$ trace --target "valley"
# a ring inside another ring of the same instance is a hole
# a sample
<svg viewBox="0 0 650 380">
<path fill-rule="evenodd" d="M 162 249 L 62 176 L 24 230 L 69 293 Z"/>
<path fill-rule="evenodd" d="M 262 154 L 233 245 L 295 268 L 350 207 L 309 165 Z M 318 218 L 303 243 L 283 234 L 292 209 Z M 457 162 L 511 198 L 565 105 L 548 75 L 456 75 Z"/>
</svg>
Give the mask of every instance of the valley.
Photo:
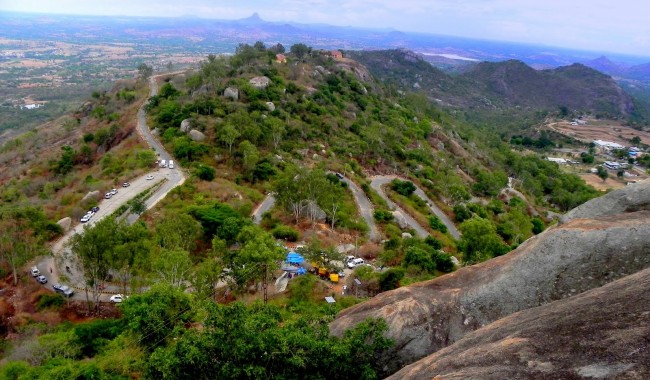
<svg viewBox="0 0 650 380">
<path fill-rule="evenodd" d="M 76 26 L 65 24 L 75 17 L 24 17 L 0 15 L 0 25 L 37 25 L 23 44 L 14 29 L 0 33 L 0 90 L 7 95 L 1 112 L 34 112 L 31 120 L 8 116 L 0 143 L 0 378 L 297 378 L 533 378 L 648 377 L 647 281 L 649 264 L 650 138 L 642 104 L 611 77 L 577 62 L 537 69 L 518 59 L 480 63 L 486 56 L 479 51 L 426 48 L 426 37 L 389 32 L 334 28 L 315 37 L 307 32 L 323 27 L 270 23 L 257 16 L 229 21 L 141 18 L 137 28 L 129 18 L 78 17 Z M 508 45 L 513 57 L 534 55 L 534 49 Z M 306 35 L 304 42 L 278 43 L 288 35 Z M 389 50 L 359 50 L 386 44 Z M 433 58 L 444 70 L 427 63 Z"/>
</svg>

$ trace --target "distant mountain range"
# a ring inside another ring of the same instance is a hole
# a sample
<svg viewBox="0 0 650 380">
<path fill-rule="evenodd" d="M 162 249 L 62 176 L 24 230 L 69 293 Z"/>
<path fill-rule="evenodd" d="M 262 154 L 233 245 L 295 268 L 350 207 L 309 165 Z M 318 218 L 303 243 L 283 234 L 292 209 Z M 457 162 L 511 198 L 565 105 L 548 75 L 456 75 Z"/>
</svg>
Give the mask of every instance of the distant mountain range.
<svg viewBox="0 0 650 380">
<path fill-rule="evenodd" d="M 650 63 L 646 63 L 635 65 L 631 65 L 620 62 L 615 62 L 604 56 L 588 61 L 583 62 L 585 65 L 606 74 L 616 77 L 641 81 L 650 84 Z"/>
<path fill-rule="evenodd" d="M 634 109 L 633 99 L 609 76 L 581 64 L 574 64 L 546 70 L 536 70 L 517 59 L 500 62 L 480 62 L 468 67 L 459 75 L 450 75 L 432 66 L 420 55 L 405 49 L 379 51 L 345 51 L 346 55 L 366 65 L 380 80 L 392 83 L 404 90 L 419 89 L 442 105 L 454 108 L 494 110 L 512 109 L 549 110 L 556 111 L 563 106 L 572 111 L 585 112 L 612 117 L 629 117 Z"/>
<path fill-rule="evenodd" d="M 113 17 L 25 14 L 6 12 L 0 15 L 0 37 L 12 39 L 54 39 L 78 43 L 85 41 L 97 42 L 163 44 L 172 48 L 178 47 L 211 53 L 233 52 L 238 43 L 253 43 L 259 40 L 269 44 L 281 43 L 287 45 L 302 42 L 316 48 L 352 50 L 406 48 L 427 55 L 431 60 L 446 63 L 452 66 L 461 65 L 474 61 L 491 61 L 520 60 L 537 69 L 563 66 L 578 62 L 596 61 L 601 53 L 542 46 L 464 38 L 451 36 L 402 32 L 385 28 L 374 29 L 288 22 L 266 22 L 256 13 L 247 18 L 236 20 L 213 20 L 194 17 L 161 18 Z M 614 54 L 608 56 L 615 61 L 631 66 L 650 62 L 650 58 Z"/>
</svg>

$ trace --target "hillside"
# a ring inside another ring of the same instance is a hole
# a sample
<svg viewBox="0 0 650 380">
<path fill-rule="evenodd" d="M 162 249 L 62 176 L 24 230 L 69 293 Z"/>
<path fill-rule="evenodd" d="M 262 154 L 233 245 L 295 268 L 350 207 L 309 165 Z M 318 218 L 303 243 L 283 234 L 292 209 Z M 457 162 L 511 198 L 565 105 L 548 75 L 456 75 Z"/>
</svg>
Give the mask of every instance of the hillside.
<svg viewBox="0 0 650 380">
<path fill-rule="evenodd" d="M 519 311 L 529 309 L 522 317 L 531 318 L 538 313 L 534 308 L 543 305 L 539 311 L 558 319 L 564 315 L 561 310 L 571 304 L 571 300 L 579 294 L 646 269 L 650 266 L 650 259 L 647 254 L 650 216 L 647 199 L 650 188 L 650 182 L 646 181 L 586 203 L 574 212 L 568 214 L 566 223 L 552 228 L 526 242 L 508 254 L 481 264 L 463 268 L 451 274 L 429 281 L 384 293 L 366 302 L 343 311 L 329 327 L 336 335 L 368 317 L 383 317 L 389 325 L 388 336 L 396 340 L 395 348 L 384 357 L 385 368 L 390 372 L 437 351 L 444 357 L 444 348 L 461 341 L 473 331 L 478 330 L 472 337 L 480 336 L 481 329 L 498 329 L 512 324 L 513 319 L 501 319 Z M 601 310 L 593 306 L 599 301 L 592 300 L 593 294 L 602 295 L 604 291 L 595 291 L 587 296 L 589 312 L 575 319 L 586 324 L 602 320 Z M 540 335 L 547 324 L 532 323 L 523 327 Z M 427 377 L 425 373 L 410 369 L 396 376 L 408 374 L 414 378 Z M 625 323 L 637 322 L 642 326 L 645 317 L 641 314 L 633 314 Z M 424 362 L 435 369 L 436 356 Z M 644 290 L 642 286 L 633 290 L 638 298 Z M 533 356 L 528 360 L 544 361 L 544 354 L 537 358 Z M 637 306 L 632 303 L 624 307 L 631 311 Z M 554 330 L 555 338 L 560 339 L 561 330 Z M 641 335 L 634 333 L 631 338 L 638 340 Z M 507 355 L 508 350 L 496 351 Z M 557 302 L 568 297 L 568 302 Z M 615 327 L 620 332 L 625 327 Z"/>
<path fill-rule="evenodd" d="M 596 378 L 619 379 L 647 379 L 650 375 L 650 352 L 646 349 L 650 332 L 650 315 L 647 311 L 647 306 L 650 302 L 650 269 L 646 269 L 635 274 L 622 278 L 602 287 L 559 301 L 513 314 L 467 335 L 452 345 L 400 370 L 388 379 L 493 379 L 516 378 L 536 379 L 559 378 L 591 379 Z"/>
<path fill-rule="evenodd" d="M 234 56 L 208 56 L 196 70 L 156 75 L 148 79 L 159 90 L 145 102 L 147 77 L 117 84 L 112 91 L 98 92 L 76 113 L 2 145 L 0 159 L 10 170 L 0 174 L 0 241 L 3 245 L 3 290 L 8 296 L 2 310 L 2 330 L 8 338 L 0 371 L 20 371 L 32 377 L 50 378 L 65 368 L 74 377 L 91 370 L 114 377 L 177 378 L 181 376 L 237 378 L 252 372 L 257 377 L 331 377 L 343 371 L 351 377 L 375 376 L 383 371 L 380 356 L 406 348 L 424 356 L 422 340 L 409 345 L 383 337 L 384 330 L 394 338 L 394 320 L 373 319 L 330 336 L 328 326 L 336 313 L 375 295 L 379 296 L 340 314 L 342 319 L 401 291 L 410 292 L 409 284 L 434 279 L 442 284 L 481 268 L 495 275 L 512 249 L 524 250 L 554 233 L 544 231 L 554 213 L 567 211 L 597 196 L 598 192 L 539 156 L 512 151 L 497 135 L 465 122 L 414 92 L 400 92 L 370 75 L 372 67 L 297 43 L 286 52 L 280 44 L 268 47 L 261 43 L 239 45 Z M 52 282 L 41 286 L 26 274 L 32 265 L 77 291 L 67 301 L 52 291 Z M 314 273 L 294 276 L 298 268 L 283 262 L 291 249 L 297 250 Z M 143 189 L 160 179 L 160 202 L 148 210 L 142 198 L 152 193 Z M 117 292 L 132 295 L 117 306 L 104 302 Z M 481 324 L 514 310 L 487 310 Z M 80 221 L 91 207 L 98 207 L 91 222 Z M 365 266 L 346 262 L 346 255 L 363 258 Z M 531 307 L 531 300 L 522 300 L 511 309 Z M 565 235 L 579 238 L 580 224 Z M 600 278 L 584 284 L 584 289 L 602 284 Z M 325 296 L 336 298 L 334 306 L 323 303 Z M 32 327 L 43 319 L 52 321 L 45 327 Z M 59 250 L 64 233 L 71 243 Z M 455 268 L 486 261 L 483 267 Z M 161 163 L 174 159 L 174 169 Z M 557 254 L 561 245 L 549 243 Z M 154 138 L 141 129 L 148 125 Z M 76 323 L 59 325 L 68 318 Z M 253 213 L 262 204 L 265 212 Z M 148 146 L 151 138 L 161 143 Z"/>
<path fill-rule="evenodd" d="M 520 61 L 484 62 L 471 66 L 458 75 L 449 75 L 429 65 L 423 58 L 412 52 L 405 50 L 385 50 L 381 51 L 348 51 L 347 55 L 369 66 L 373 74 L 383 81 L 393 83 L 400 89 L 417 89 L 426 93 L 429 98 L 434 99 L 441 105 L 461 109 L 477 109 L 485 112 L 509 109 L 525 109 L 535 112 L 544 111 L 557 112 L 560 107 L 566 107 L 572 112 L 587 113 L 612 117 L 627 118 L 633 111 L 632 98 L 623 91 L 611 78 L 585 66 L 578 64 L 546 70 L 536 70 Z"/>
</svg>

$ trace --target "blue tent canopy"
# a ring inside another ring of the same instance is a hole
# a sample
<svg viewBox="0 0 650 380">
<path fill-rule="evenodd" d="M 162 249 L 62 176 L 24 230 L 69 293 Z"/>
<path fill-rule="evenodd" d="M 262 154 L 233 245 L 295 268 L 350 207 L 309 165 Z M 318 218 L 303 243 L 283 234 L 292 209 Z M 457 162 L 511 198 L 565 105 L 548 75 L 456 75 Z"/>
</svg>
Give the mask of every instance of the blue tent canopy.
<svg viewBox="0 0 650 380">
<path fill-rule="evenodd" d="M 299 264 L 304 262 L 305 261 L 304 257 L 299 254 L 295 252 L 289 252 L 286 257 L 285 261 L 292 264 Z"/>
</svg>

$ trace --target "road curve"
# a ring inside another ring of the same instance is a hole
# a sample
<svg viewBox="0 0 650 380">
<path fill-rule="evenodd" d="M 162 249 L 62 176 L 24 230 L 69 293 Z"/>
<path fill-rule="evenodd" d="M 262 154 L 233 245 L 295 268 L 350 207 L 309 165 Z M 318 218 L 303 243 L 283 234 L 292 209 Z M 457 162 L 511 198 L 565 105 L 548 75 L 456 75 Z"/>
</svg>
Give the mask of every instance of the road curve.
<svg viewBox="0 0 650 380">
<path fill-rule="evenodd" d="M 371 241 L 379 241 L 380 235 L 374 219 L 374 210 L 370 201 L 365 194 L 353 181 L 346 177 L 341 180 L 345 182 L 352 193 L 360 213 L 366 223 L 369 227 L 369 231 L 368 236 Z M 273 207 L 275 203 L 275 199 L 272 194 L 268 194 L 261 204 L 257 206 L 252 215 L 253 220 L 255 224 L 260 224 L 262 219 L 262 215 Z"/>
<path fill-rule="evenodd" d="M 272 193 L 269 193 L 262 202 L 254 211 L 252 215 L 253 221 L 256 224 L 260 224 L 262 220 L 262 215 L 273 207 L 276 201 Z"/>
<path fill-rule="evenodd" d="M 374 210 L 372 204 L 366 195 L 358 185 L 354 182 L 345 176 L 342 180 L 347 184 L 352 193 L 360 213 L 366 223 L 369 227 L 369 239 L 376 242 L 380 240 L 380 235 L 374 219 Z"/>
<path fill-rule="evenodd" d="M 377 191 L 382 198 L 386 201 L 389 206 L 405 219 L 405 220 L 417 233 L 421 237 L 425 237 L 429 235 L 427 231 L 409 215 L 392 201 L 388 197 L 383 190 L 382 186 L 386 185 L 395 179 L 404 180 L 409 180 L 398 176 L 392 175 L 383 175 L 371 177 L 371 187 Z M 456 227 L 444 212 L 438 208 L 428 196 L 416 184 L 416 189 L 415 193 L 426 202 L 429 208 L 447 227 L 450 234 L 456 239 L 460 239 L 460 233 Z"/>
<path fill-rule="evenodd" d="M 129 187 L 118 189 L 118 193 L 110 199 L 103 199 L 98 205 L 100 209 L 87 224 L 92 225 L 105 217 L 110 215 L 121 206 L 145 190 L 162 181 L 161 185 L 149 196 L 145 203 L 147 209 L 152 208 L 168 194 L 174 188 L 182 184 L 186 178 L 181 169 L 180 165 L 176 164 L 175 169 L 159 168 L 132 180 Z M 48 277 L 49 282 L 46 287 L 60 282 L 60 274 L 64 274 L 68 279 L 65 283 L 77 289 L 72 298 L 81 300 L 85 298 L 85 294 L 78 290 L 84 287 L 84 278 L 77 261 L 67 246 L 74 233 L 83 233 L 84 224 L 78 224 L 52 245 L 52 257 L 46 257 L 36 265 L 42 273 Z M 144 102 L 137 113 L 137 131 L 139 135 L 151 148 L 155 149 L 160 159 L 170 160 L 172 157 L 152 134 L 146 122 L 145 107 L 148 102 Z M 156 79 L 162 75 L 150 77 L 150 96 L 156 95 L 158 90 Z M 119 291 L 119 289 L 107 289 L 106 293 L 101 296 L 101 301 L 108 301 L 110 294 Z M 139 214 L 129 214 L 126 221 L 131 224 L 138 220 Z M 149 175 L 153 176 L 153 180 L 145 179 Z"/>
</svg>

